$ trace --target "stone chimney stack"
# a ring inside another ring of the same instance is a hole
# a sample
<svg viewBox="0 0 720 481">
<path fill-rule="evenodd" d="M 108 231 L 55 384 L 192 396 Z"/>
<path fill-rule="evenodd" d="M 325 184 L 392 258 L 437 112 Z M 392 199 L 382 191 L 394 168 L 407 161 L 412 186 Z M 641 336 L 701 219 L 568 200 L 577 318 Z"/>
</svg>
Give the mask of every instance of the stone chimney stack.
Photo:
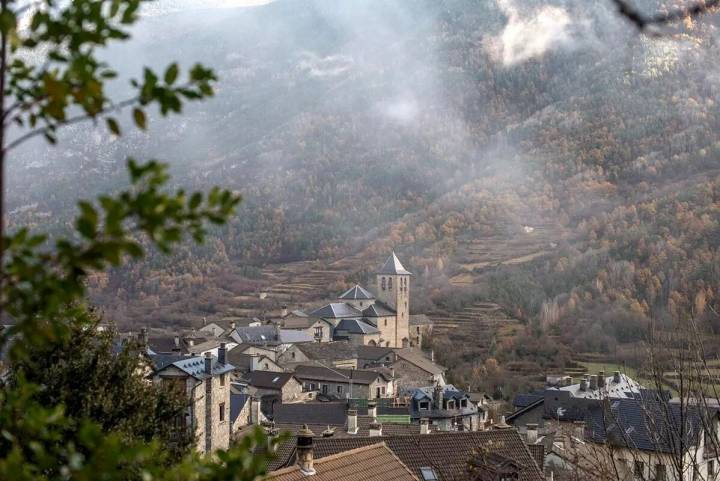
<svg viewBox="0 0 720 481">
<path fill-rule="evenodd" d="M 584 440 L 585 430 L 585 422 L 583 421 L 574 421 L 573 425 L 574 437 L 575 437 L 580 440 Z"/>
<path fill-rule="evenodd" d="M 369 437 L 377 437 L 382 436 L 382 424 L 377 421 L 378 420 L 372 420 L 374 421 L 369 424 Z"/>
<path fill-rule="evenodd" d="M 226 351 L 227 353 L 226 347 L 226 343 L 221 343 L 219 348 L 218 351 L 218 360 L 221 364 L 225 364 L 226 362 Z"/>
<path fill-rule="evenodd" d="M 528 423 L 526 426 L 526 434 L 527 444 L 536 444 L 538 437 L 538 425 L 534 423 Z"/>
<path fill-rule="evenodd" d="M 374 420 L 377 418 L 377 405 L 376 401 L 372 400 L 368 401 L 368 416 Z"/>
<path fill-rule="evenodd" d="M 605 372 L 601 370 L 601 371 L 598 372 L 598 387 L 601 388 L 605 387 L 606 382 L 605 381 Z"/>
<path fill-rule="evenodd" d="M 174 341 L 175 349 L 178 350 L 179 350 L 180 346 L 180 337 L 179 335 L 175 335 L 174 337 Z"/>
<path fill-rule="evenodd" d="M 142 327 L 140 330 L 139 337 L 139 341 L 143 347 L 147 347 L 148 343 L 148 331 L 146 327 Z"/>
<path fill-rule="evenodd" d="M 288 308 L 285 304 L 281 307 L 280 316 L 283 318 L 287 317 L 288 313 Z"/>
<path fill-rule="evenodd" d="M 190 338 L 187 341 L 189 347 L 193 347 L 194 345 L 194 339 Z"/>
<path fill-rule="evenodd" d="M 613 382 L 615 383 L 619 383 L 621 382 L 621 378 L 620 371 L 614 371 L 613 376 Z"/>
<path fill-rule="evenodd" d="M 204 370 L 207 375 L 211 375 L 212 373 L 212 355 L 210 352 L 206 352 L 204 358 Z"/>
<path fill-rule="evenodd" d="M 422 435 L 429 434 L 430 432 L 429 423 L 429 419 L 427 418 L 421 418 L 420 421 L 420 434 Z"/>
<path fill-rule="evenodd" d="M 443 409 L 443 397 L 444 395 L 442 386 L 439 385 L 439 383 L 436 383 L 433 393 L 433 401 L 435 409 Z"/>
<path fill-rule="evenodd" d="M 583 378 L 580 383 L 580 391 L 587 391 L 588 387 L 588 381 L 586 377 L 583 377 Z"/>
<path fill-rule="evenodd" d="M 356 409 L 349 409 L 347 412 L 347 426 L 348 434 L 357 434 L 358 430 L 358 426 L 357 411 Z"/>
<path fill-rule="evenodd" d="M 236 323 L 235 321 L 231 321 L 230 324 L 230 328 L 231 330 L 235 330 L 236 328 Z"/>
<path fill-rule="evenodd" d="M 314 433 L 309 429 L 307 425 L 303 425 L 302 429 L 298 432 L 296 449 L 297 455 L 297 460 L 301 473 L 305 476 L 311 476 L 317 473 L 314 468 Z"/>
<path fill-rule="evenodd" d="M 598 386 L 598 376 L 596 375 L 591 375 L 590 378 L 589 386 L 590 390 L 597 390 Z"/>
</svg>

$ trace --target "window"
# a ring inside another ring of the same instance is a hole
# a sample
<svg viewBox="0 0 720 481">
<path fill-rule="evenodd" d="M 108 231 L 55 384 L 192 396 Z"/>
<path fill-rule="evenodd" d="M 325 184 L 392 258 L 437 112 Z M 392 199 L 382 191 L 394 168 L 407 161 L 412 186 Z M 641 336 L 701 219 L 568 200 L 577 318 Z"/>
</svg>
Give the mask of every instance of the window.
<svg viewBox="0 0 720 481">
<path fill-rule="evenodd" d="M 322 384 L 321 386 L 321 390 L 323 394 L 327 394 L 328 392 L 328 385 L 326 384 Z"/>
<path fill-rule="evenodd" d="M 667 481 L 666 466 L 663 464 L 657 464 L 655 467 L 655 478 L 654 476 L 655 481 Z"/>
<path fill-rule="evenodd" d="M 460 407 L 462 408 L 466 408 L 467 406 L 467 399 L 463 399 L 461 400 L 460 401 Z"/>
<path fill-rule="evenodd" d="M 363 302 L 362 301 L 359 303 L 360 307 L 363 307 Z"/>
<path fill-rule="evenodd" d="M 447 409 L 453 409 L 455 408 L 455 404 L 454 400 L 448 400 L 446 406 Z"/>
<path fill-rule="evenodd" d="M 387 326 L 387 319 L 384 319 L 384 326 Z"/>
<path fill-rule="evenodd" d="M 421 401 L 419 404 L 419 409 L 422 410 L 429 410 L 430 406 L 430 405 L 429 401 Z"/>
<path fill-rule="evenodd" d="M 296 353 L 294 352 L 291 353 L 291 358 L 294 359 L 296 358 Z"/>
<path fill-rule="evenodd" d="M 343 392 L 343 387 L 342 385 L 338 385 L 336 388 L 337 394 L 342 394 Z"/>
<path fill-rule="evenodd" d="M 317 339 L 322 339 L 323 337 L 323 327 L 321 326 L 317 326 L 319 327 L 315 327 L 315 333 L 314 337 Z"/>
<path fill-rule="evenodd" d="M 386 288 L 386 280 L 383 276 L 381 279 L 381 286 L 382 290 L 385 290 Z"/>
<path fill-rule="evenodd" d="M 226 382 L 226 374 L 222 374 L 220 377 L 220 386 L 225 386 Z"/>
<path fill-rule="evenodd" d="M 644 462 L 640 461 L 635 461 L 634 464 L 634 477 L 638 480 L 644 480 L 644 473 L 645 469 L 644 466 Z"/>
<path fill-rule="evenodd" d="M 707 467 L 708 473 L 708 478 L 712 478 L 715 474 L 714 464 L 714 460 L 709 460 L 708 463 Z"/>
<path fill-rule="evenodd" d="M 421 467 L 420 469 L 423 480 L 424 481 L 438 481 L 438 477 L 436 473 L 432 467 Z"/>
<path fill-rule="evenodd" d="M 224 422 L 225 420 L 225 403 L 220 403 L 219 406 L 219 418 L 220 422 Z"/>
<path fill-rule="evenodd" d="M 388 279 L 388 290 L 392 290 L 393 288 L 393 278 L 391 277 L 389 278 Z"/>
</svg>

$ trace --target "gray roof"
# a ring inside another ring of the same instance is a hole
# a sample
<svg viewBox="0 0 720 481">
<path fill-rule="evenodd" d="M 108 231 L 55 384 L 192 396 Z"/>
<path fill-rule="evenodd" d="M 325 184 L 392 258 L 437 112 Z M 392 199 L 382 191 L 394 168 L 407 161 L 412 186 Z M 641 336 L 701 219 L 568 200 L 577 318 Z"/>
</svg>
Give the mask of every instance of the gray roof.
<svg viewBox="0 0 720 481">
<path fill-rule="evenodd" d="M 433 375 L 444 374 L 445 368 L 435 363 L 426 357 L 420 349 L 414 348 L 403 348 L 395 351 L 397 357 L 402 359 L 412 364 L 426 372 L 433 374 Z"/>
<path fill-rule="evenodd" d="M 360 311 L 345 303 L 330 303 L 313 311 L 309 314 L 311 317 L 322 318 L 336 318 L 361 317 L 362 315 Z"/>
<path fill-rule="evenodd" d="M 345 292 L 338 297 L 338 299 L 347 300 L 366 300 L 375 299 L 374 295 L 359 285 L 355 285 L 355 286 Z"/>
<path fill-rule="evenodd" d="M 250 344 L 254 345 L 261 344 L 288 344 L 314 341 L 313 337 L 308 333 L 291 329 L 283 329 L 270 325 L 265 325 L 261 326 L 239 327 L 230 333 L 230 337 L 237 342 L 241 344 Z"/>
<path fill-rule="evenodd" d="M 250 385 L 254 387 L 261 388 L 280 389 L 294 377 L 293 373 L 289 373 L 269 371 L 254 371 L 249 374 L 248 379 Z"/>
<path fill-rule="evenodd" d="M 309 342 L 315 342 L 314 337 L 310 334 L 304 331 L 300 331 L 291 329 L 278 329 L 278 341 L 282 344 L 304 343 Z"/>
<path fill-rule="evenodd" d="M 334 368 L 330 369 L 323 366 L 314 366 L 300 365 L 295 369 L 295 374 L 298 379 L 320 380 L 343 383 L 349 383 L 351 378 L 354 384 L 370 384 L 380 377 L 387 380 L 387 377 L 382 373 L 374 371 L 364 370 L 355 370 Z"/>
<path fill-rule="evenodd" d="M 249 395 L 245 394 L 233 393 L 231 391 L 230 398 L 230 416 L 231 422 L 234 422 L 237 418 L 249 399 Z"/>
<path fill-rule="evenodd" d="M 371 318 L 376 317 L 381 317 L 392 316 L 396 315 L 396 311 L 395 311 L 390 307 L 383 303 L 377 301 L 373 304 L 362 311 L 362 316 Z"/>
<path fill-rule="evenodd" d="M 192 357 L 187 357 L 167 363 L 164 366 L 157 369 L 158 373 L 171 366 L 175 367 L 183 371 L 189 375 L 198 379 L 205 379 L 212 376 L 215 376 L 230 372 L 234 370 L 234 366 L 228 363 L 223 364 L 219 362 L 215 356 L 211 356 L 211 373 L 209 376 L 205 371 L 205 360 L 204 356 L 194 356 Z"/>
<path fill-rule="evenodd" d="M 400 261 L 397 257 L 394 251 L 377 273 L 377 274 L 396 275 L 413 275 L 404 268 Z"/>
<path fill-rule="evenodd" d="M 375 326 L 369 324 L 358 319 L 342 319 L 336 327 L 336 331 L 345 331 L 352 334 L 376 334 L 380 332 Z"/>
</svg>

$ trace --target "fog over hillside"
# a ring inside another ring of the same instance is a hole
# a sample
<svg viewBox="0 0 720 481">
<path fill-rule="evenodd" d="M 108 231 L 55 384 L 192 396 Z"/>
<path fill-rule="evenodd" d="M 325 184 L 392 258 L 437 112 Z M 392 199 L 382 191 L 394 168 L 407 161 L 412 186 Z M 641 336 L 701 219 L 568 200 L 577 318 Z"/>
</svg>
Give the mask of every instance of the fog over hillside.
<svg viewBox="0 0 720 481">
<path fill-rule="evenodd" d="M 245 198 L 238 217 L 226 228 L 217 230 L 205 248 L 185 251 L 169 262 L 156 258 L 113 275 L 94 286 L 96 299 L 123 322 L 154 315 L 183 299 L 183 322 L 199 317 L 191 294 L 222 272 L 233 279 L 243 279 L 242 266 L 313 259 L 334 260 L 357 255 L 354 270 L 396 248 L 414 271 L 429 273 L 416 281 L 429 294 L 415 299 L 418 308 L 452 285 L 477 297 L 498 301 L 523 320 L 540 320 L 547 305 L 555 305 L 553 323 L 602 299 L 641 319 L 667 309 L 672 291 L 692 300 L 699 279 L 711 284 L 713 274 L 685 270 L 688 259 L 653 261 L 651 245 L 673 241 L 673 195 L 688 195 L 699 204 L 708 198 L 694 191 L 714 192 L 718 172 L 717 101 L 719 82 L 714 16 L 674 27 L 659 38 L 641 36 L 605 2 L 490 0 L 381 0 L 167 1 L 151 5 L 129 44 L 106 53 L 129 76 L 139 76 L 143 65 L 162 66 L 171 58 L 186 66 L 198 60 L 216 69 L 220 79 L 216 98 L 190 108 L 182 120 L 151 118 L 147 135 L 127 127 L 119 140 L 89 123 L 68 127 L 56 149 L 39 141 L 14 154 L 9 163 L 10 222 L 63 228 L 77 199 L 125 184 L 125 156 L 170 161 L 176 184 L 196 188 L 219 184 L 241 191 Z M 717 220 L 712 206 L 706 204 L 697 239 L 678 234 L 675 245 L 685 253 L 710 240 Z M 636 277 L 642 268 L 663 287 L 652 293 Z M 647 249 L 623 275 L 631 250 Z M 112 87 L 122 99 L 127 84 L 124 78 Z M 226 287 L 226 296 L 243 293 Z M 643 2 L 648 12 L 659 4 Z"/>
</svg>

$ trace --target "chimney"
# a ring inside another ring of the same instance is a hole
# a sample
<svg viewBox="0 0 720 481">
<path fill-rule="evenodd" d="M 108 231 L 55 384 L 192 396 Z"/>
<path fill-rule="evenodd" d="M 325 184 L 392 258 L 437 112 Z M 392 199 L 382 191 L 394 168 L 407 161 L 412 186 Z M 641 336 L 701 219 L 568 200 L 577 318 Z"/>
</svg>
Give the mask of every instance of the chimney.
<svg viewBox="0 0 720 481">
<path fill-rule="evenodd" d="M 596 375 L 591 375 L 590 378 L 590 385 L 589 383 L 590 390 L 597 390 L 598 386 L 598 376 Z"/>
<path fill-rule="evenodd" d="M 433 363 L 435 359 L 434 358 L 434 351 L 432 348 L 430 351 L 430 359 Z"/>
<path fill-rule="evenodd" d="M 218 359 L 219 363 L 224 364 L 226 363 L 226 343 L 221 343 L 219 348 L 218 351 Z"/>
<path fill-rule="evenodd" d="M 276 440 L 279 433 L 278 429 L 275 428 L 275 422 L 271 420 L 270 422 L 264 423 L 267 436 L 267 444 L 268 452 L 275 453 L 277 446 Z"/>
<path fill-rule="evenodd" d="M 191 338 L 187 340 L 188 345 L 189 347 L 193 347 L 194 345 L 194 339 Z"/>
<path fill-rule="evenodd" d="M 261 416 L 261 402 L 259 399 L 251 398 L 251 402 L 250 423 L 252 424 L 259 425 Z"/>
<path fill-rule="evenodd" d="M 430 432 L 429 423 L 429 419 L 427 418 L 421 418 L 420 421 L 420 434 L 422 435 L 429 434 Z"/>
<path fill-rule="evenodd" d="M 287 317 L 288 313 L 288 307 L 284 305 L 281 307 L 280 316 L 283 318 Z"/>
<path fill-rule="evenodd" d="M 443 409 L 443 388 L 437 383 L 434 389 L 433 395 L 433 399 L 434 403 L 436 409 Z"/>
<path fill-rule="evenodd" d="M 206 317 L 203 317 L 203 326 L 206 326 L 207 324 L 207 322 Z"/>
<path fill-rule="evenodd" d="M 204 358 L 204 365 L 205 369 L 204 370 L 206 374 L 211 375 L 212 373 L 212 355 L 210 352 L 206 352 Z"/>
<path fill-rule="evenodd" d="M 231 321 L 230 324 L 230 328 L 231 330 L 235 330 L 236 328 L 236 323 L 235 321 Z"/>
<path fill-rule="evenodd" d="M 175 335 L 174 340 L 175 349 L 179 349 L 180 347 L 180 337 L 179 335 Z"/>
<path fill-rule="evenodd" d="M 328 438 L 333 436 L 334 434 L 334 430 L 328 425 L 327 429 L 321 433 L 323 438 Z"/>
<path fill-rule="evenodd" d="M 605 372 L 603 371 L 599 371 L 597 376 L 598 378 L 598 388 L 602 388 L 605 387 Z"/>
<path fill-rule="evenodd" d="M 613 376 L 613 382 L 615 383 L 619 383 L 621 382 L 621 378 L 620 371 L 614 371 Z"/>
<path fill-rule="evenodd" d="M 573 425 L 574 437 L 575 437 L 580 440 L 584 440 L 585 430 L 585 422 L 583 421 L 574 421 Z"/>
<path fill-rule="evenodd" d="M 526 426 L 526 436 L 527 444 L 536 444 L 538 437 L 538 424 L 532 423 L 528 423 Z"/>
<path fill-rule="evenodd" d="M 142 327 L 140 330 L 139 339 L 140 342 L 143 347 L 146 347 L 148 344 L 148 332 L 146 327 Z"/>
<path fill-rule="evenodd" d="M 588 381 L 586 377 L 585 377 L 581 380 L 580 385 L 580 391 L 586 391 L 588 387 Z"/>
<path fill-rule="evenodd" d="M 298 465 L 299 465 L 301 474 L 305 476 L 311 476 L 317 473 L 314 468 L 314 442 L 313 438 L 314 434 L 308 427 L 307 425 L 303 425 L 302 429 L 298 432 L 296 449 Z"/>
<path fill-rule="evenodd" d="M 357 411 L 356 409 L 349 409 L 347 412 L 347 428 L 348 434 L 357 434 L 358 430 L 358 426 Z"/>
<path fill-rule="evenodd" d="M 369 424 L 369 432 L 368 436 L 371 437 L 377 437 L 382 436 L 382 424 L 377 421 L 378 420 L 372 420 L 374 421 Z"/>
<path fill-rule="evenodd" d="M 371 400 L 369 401 L 368 402 L 368 416 L 373 419 L 373 420 L 377 418 L 377 405 L 376 401 L 372 400 Z"/>
</svg>

